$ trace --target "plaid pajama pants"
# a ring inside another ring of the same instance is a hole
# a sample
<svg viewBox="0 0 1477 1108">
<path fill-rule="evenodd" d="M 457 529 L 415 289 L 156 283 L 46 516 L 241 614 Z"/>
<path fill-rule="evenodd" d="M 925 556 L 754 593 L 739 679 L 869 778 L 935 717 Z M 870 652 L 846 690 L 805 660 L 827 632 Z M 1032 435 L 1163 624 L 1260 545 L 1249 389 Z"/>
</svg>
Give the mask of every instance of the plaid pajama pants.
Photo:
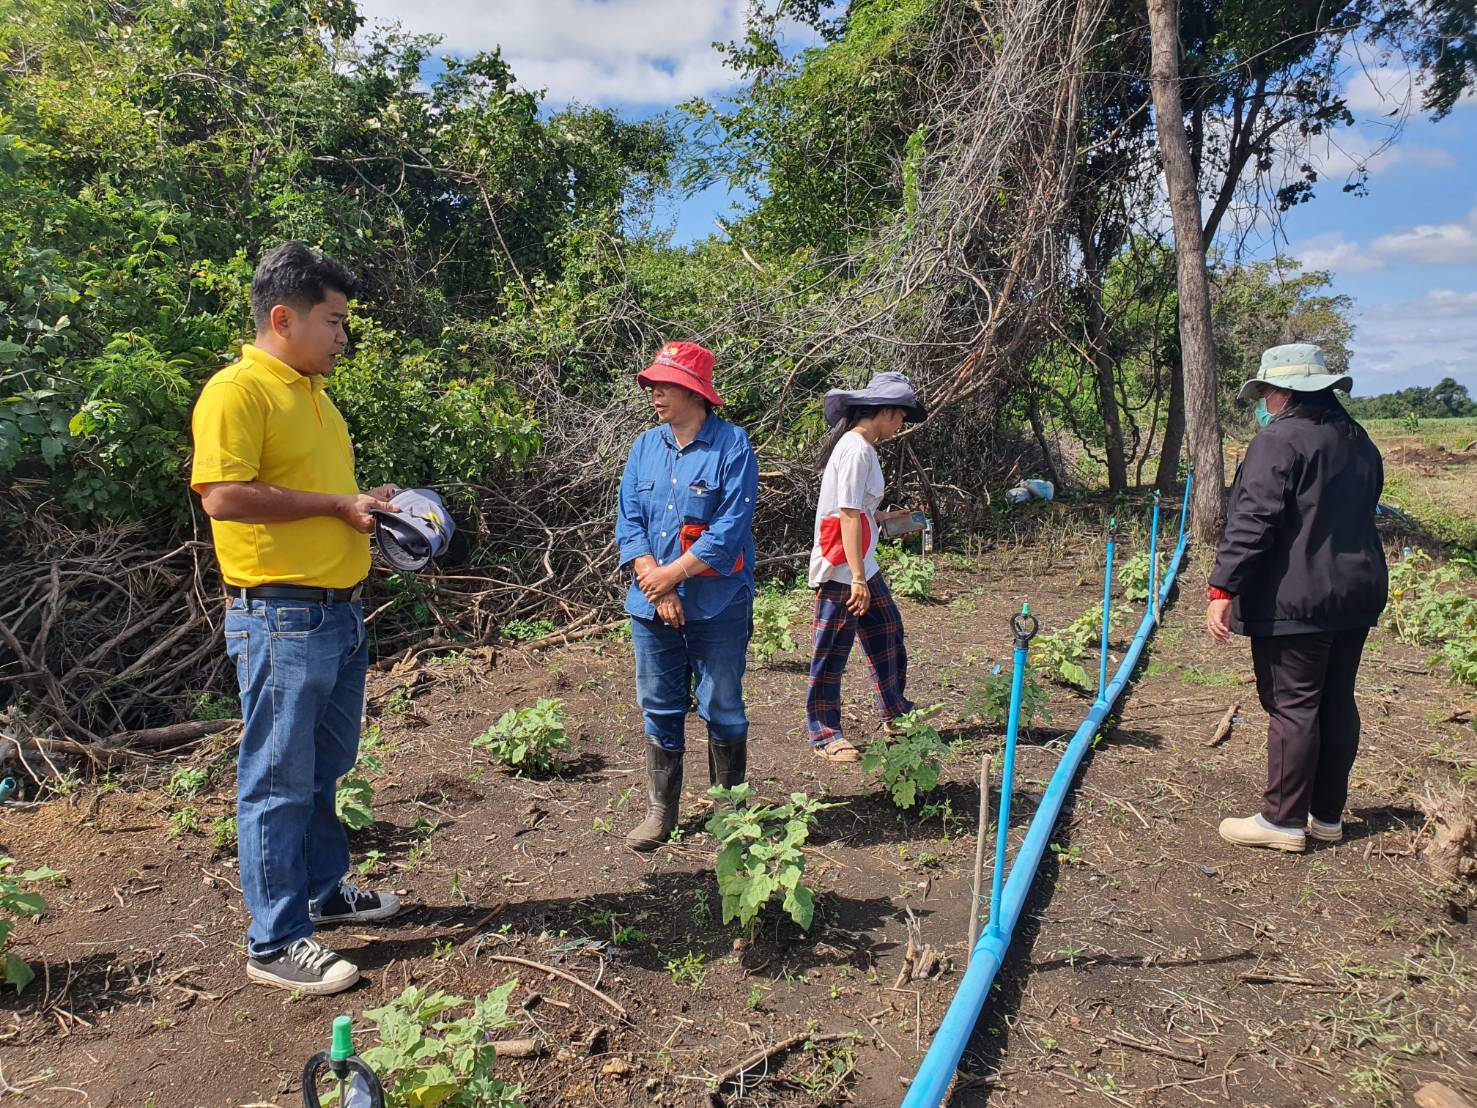
<svg viewBox="0 0 1477 1108">
<path fill-rule="evenodd" d="M 813 651 L 806 704 L 808 737 L 813 746 L 824 746 L 841 736 L 841 679 L 855 639 L 859 636 L 875 691 L 879 715 L 886 721 L 913 710 L 914 706 L 905 696 L 907 657 L 902 618 L 883 576 L 879 571 L 868 582 L 872 601 L 865 615 L 858 618 L 846 608 L 850 585 L 828 581 L 818 588 L 813 625 Z"/>
</svg>

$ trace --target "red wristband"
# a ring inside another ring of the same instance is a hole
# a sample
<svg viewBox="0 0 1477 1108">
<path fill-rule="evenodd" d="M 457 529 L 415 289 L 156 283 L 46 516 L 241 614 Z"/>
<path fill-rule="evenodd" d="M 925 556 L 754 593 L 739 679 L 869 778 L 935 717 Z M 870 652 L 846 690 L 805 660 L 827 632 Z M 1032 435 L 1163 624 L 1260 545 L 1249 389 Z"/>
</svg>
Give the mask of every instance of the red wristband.
<svg viewBox="0 0 1477 1108">
<path fill-rule="evenodd" d="M 1212 585 L 1207 588 L 1207 600 L 1211 601 L 1220 600 L 1234 600 L 1234 595 L 1221 588 Z"/>
</svg>

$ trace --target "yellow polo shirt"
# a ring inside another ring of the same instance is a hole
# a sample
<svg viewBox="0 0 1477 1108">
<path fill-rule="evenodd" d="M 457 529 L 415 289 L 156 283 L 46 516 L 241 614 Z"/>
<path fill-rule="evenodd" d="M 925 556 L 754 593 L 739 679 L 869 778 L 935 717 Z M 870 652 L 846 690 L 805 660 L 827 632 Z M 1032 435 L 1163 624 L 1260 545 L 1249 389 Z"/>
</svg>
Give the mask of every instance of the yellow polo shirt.
<svg viewBox="0 0 1477 1108">
<path fill-rule="evenodd" d="M 325 391 L 323 377 L 303 375 L 267 353 L 249 344 L 243 346 L 241 360 L 216 373 L 206 384 L 193 410 L 194 453 L 190 485 L 196 492 L 209 483 L 259 481 L 301 491 L 349 495 L 358 493 L 352 444 L 345 421 Z M 369 537 L 337 518 L 324 516 L 279 523 L 253 524 L 212 520 L 213 541 L 225 580 L 229 585 L 296 584 L 329 588 L 349 588 L 366 578 L 370 564 Z"/>
</svg>

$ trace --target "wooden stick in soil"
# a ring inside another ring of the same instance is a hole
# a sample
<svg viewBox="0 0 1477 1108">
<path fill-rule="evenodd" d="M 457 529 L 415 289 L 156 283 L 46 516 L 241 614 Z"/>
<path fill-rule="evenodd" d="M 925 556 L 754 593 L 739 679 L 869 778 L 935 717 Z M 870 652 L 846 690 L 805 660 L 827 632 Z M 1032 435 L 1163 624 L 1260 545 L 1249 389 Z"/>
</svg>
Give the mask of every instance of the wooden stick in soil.
<svg viewBox="0 0 1477 1108">
<path fill-rule="evenodd" d="M 1207 743 L 1207 747 L 1216 747 L 1230 735 L 1234 724 L 1234 718 L 1239 708 L 1239 704 L 1234 704 L 1224 712 L 1211 738 Z"/>
<path fill-rule="evenodd" d="M 723 1101 L 720 1094 L 724 1085 L 739 1078 L 748 1070 L 774 1056 L 806 1042 L 821 1043 L 853 1038 L 853 1032 L 816 1034 L 808 1033 L 796 1034 L 762 1049 L 719 1075 L 715 1089 L 709 1092 L 708 1100 L 712 1108 L 721 1108 Z"/>
<path fill-rule="evenodd" d="M 979 789 L 979 815 L 973 879 L 973 885 L 969 932 L 969 956 L 970 960 L 979 936 L 981 899 L 980 891 L 982 886 L 986 836 L 989 820 L 989 785 L 991 758 L 989 754 L 984 754 L 981 763 Z"/>
<path fill-rule="evenodd" d="M 573 975 L 551 966 L 516 956 L 488 954 L 482 956 L 491 961 L 520 965 L 543 972 L 570 982 L 603 1002 L 618 1014 L 623 1021 L 628 1021 L 628 1014 L 626 1009 L 613 999 Z"/>
</svg>

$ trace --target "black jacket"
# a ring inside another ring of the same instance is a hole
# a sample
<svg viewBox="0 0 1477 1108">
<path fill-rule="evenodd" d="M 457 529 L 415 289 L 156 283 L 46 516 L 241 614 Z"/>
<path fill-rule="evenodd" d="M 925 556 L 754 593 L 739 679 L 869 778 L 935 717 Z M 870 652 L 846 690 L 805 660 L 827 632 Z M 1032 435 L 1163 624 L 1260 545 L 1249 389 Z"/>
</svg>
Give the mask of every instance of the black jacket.
<svg viewBox="0 0 1477 1108">
<path fill-rule="evenodd" d="M 1303 395 L 1254 437 L 1232 490 L 1226 529 L 1209 582 L 1235 595 L 1231 626 L 1236 633 L 1258 637 L 1347 630 L 1375 626 L 1388 598 L 1388 576 L 1383 547 L 1375 526 L 1375 511 L 1383 486 L 1382 457 L 1367 435 L 1330 394 Z"/>
</svg>

